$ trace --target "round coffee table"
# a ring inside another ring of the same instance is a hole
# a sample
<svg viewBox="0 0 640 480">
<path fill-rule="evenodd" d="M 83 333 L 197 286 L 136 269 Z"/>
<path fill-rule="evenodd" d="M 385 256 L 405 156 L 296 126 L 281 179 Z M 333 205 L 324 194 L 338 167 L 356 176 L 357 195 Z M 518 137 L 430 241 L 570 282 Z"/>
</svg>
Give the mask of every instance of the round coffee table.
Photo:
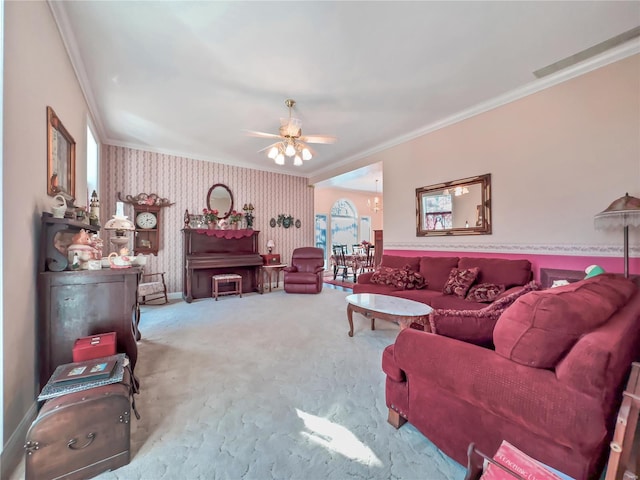
<svg viewBox="0 0 640 480">
<path fill-rule="evenodd" d="M 375 330 L 375 318 L 399 323 L 401 329 L 407 328 L 412 322 L 421 320 L 425 323 L 432 310 L 430 306 L 420 302 L 387 295 L 366 293 L 364 294 L 353 294 L 346 297 L 348 303 L 347 310 L 347 315 L 350 328 L 348 335 L 353 338 L 353 324 L 352 315 L 354 311 L 360 313 L 366 317 L 371 319 L 371 330 Z"/>
</svg>

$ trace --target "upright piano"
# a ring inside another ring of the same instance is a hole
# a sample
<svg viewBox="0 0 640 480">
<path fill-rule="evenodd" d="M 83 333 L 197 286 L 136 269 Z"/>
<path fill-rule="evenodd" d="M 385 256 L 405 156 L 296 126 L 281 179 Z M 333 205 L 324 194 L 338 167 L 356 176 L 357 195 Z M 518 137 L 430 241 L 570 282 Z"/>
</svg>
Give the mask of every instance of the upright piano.
<svg viewBox="0 0 640 480">
<path fill-rule="evenodd" d="M 183 299 L 189 303 L 195 298 L 202 298 L 211 297 L 212 288 L 211 279 L 212 275 L 232 273 L 242 275 L 242 293 L 257 291 L 258 287 L 258 277 L 263 260 L 258 251 L 258 241 L 259 231 L 245 229 L 241 230 L 216 230 L 183 228 Z"/>
</svg>

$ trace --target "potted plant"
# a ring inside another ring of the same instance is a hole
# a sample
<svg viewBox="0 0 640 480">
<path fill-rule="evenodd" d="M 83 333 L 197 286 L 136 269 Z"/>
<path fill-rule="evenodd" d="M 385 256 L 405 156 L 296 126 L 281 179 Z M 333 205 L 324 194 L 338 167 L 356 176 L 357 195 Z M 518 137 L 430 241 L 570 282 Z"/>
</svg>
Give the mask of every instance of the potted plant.
<svg viewBox="0 0 640 480">
<path fill-rule="evenodd" d="M 209 227 L 209 228 L 213 229 L 217 228 L 219 217 L 219 211 L 216 209 L 208 209 L 203 209 L 203 214 L 205 221 Z"/>
<path fill-rule="evenodd" d="M 244 214 L 235 210 L 234 210 L 230 213 L 229 218 L 229 222 L 232 227 L 232 228 L 237 229 L 239 228 L 239 224 L 242 222 Z"/>
</svg>

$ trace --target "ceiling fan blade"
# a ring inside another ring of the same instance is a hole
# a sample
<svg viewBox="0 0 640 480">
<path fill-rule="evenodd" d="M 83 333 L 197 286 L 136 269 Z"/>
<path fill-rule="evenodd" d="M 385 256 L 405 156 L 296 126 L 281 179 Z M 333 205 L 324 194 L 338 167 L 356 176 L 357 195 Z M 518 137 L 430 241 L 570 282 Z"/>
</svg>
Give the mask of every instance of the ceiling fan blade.
<svg viewBox="0 0 640 480">
<path fill-rule="evenodd" d="M 244 130 L 245 133 L 250 136 L 260 138 L 281 138 L 281 135 L 263 132 L 247 130 Z"/>
<path fill-rule="evenodd" d="M 330 144 L 334 143 L 338 140 L 335 136 L 327 135 L 304 135 L 299 138 L 299 140 L 309 143 Z"/>
<path fill-rule="evenodd" d="M 277 142 L 259 150 L 258 149 L 258 153 L 260 153 L 268 150 L 275 146 L 277 146 L 282 143 L 281 142 Z"/>
</svg>

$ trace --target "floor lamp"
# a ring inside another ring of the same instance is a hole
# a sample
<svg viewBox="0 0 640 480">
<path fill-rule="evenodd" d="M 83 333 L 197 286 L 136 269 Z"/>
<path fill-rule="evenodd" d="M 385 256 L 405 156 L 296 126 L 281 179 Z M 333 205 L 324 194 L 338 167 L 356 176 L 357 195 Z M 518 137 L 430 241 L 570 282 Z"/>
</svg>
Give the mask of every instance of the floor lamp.
<svg viewBox="0 0 640 480">
<path fill-rule="evenodd" d="M 623 227 L 624 231 L 624 245 L 623 249 L 624 255 L 624 273 L 625 277 L 629 277 L 629 256 L 628 233 L 629 226 L 636 227 L 640 227 L 640 199 L 630 196 L 626 192 L 625 196 L 621 197 L 613 202 L 607 209 L 595 215 L 594 222 L 596 229 L 610 229 Z"/>
</svg>

